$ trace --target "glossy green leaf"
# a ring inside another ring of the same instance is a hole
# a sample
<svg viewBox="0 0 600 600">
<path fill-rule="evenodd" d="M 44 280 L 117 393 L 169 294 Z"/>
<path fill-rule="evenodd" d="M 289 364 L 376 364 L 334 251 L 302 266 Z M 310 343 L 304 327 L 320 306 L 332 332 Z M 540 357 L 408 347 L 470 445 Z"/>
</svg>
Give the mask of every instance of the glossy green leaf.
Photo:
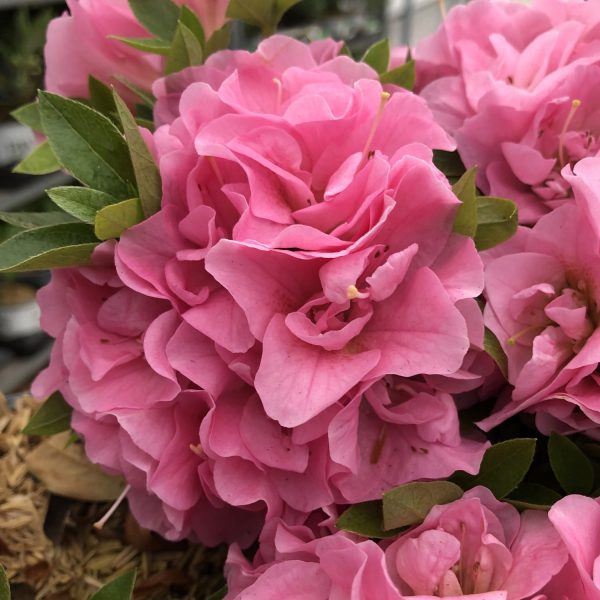
<svg viewBox="0 0 600 600">
<path fill-rule="evenodd" d="M 508 359 L 496 335 L 489 329 L 485 327 L 484 332 L 484 350 L 496 363 L 504 377 L 506 378 L 508 373 Z"/>
<path fill-rule="evenodd" d="M 205 59 L 212 54 L 218 51 L 228 48 L 229 46 L 231 30 L 231 23 L 226 23 L 223 27 L 215 31 L 206 42 L 204 47 Z"/>
<path fill-rule="evenodd" d="M 536 483 L 524 481 L 510 495 L 510 497 L 503 499 L 520 510 L 525 510 L 529 509 L 538 510 L 548 510 L 556 502 L 561 499 L 561 495 L 546 486 Z"/>
<path fill-rule="evenodd" d="M 106 192 L 118 199 L 131 197 L 135 189 L 135 179 L 127 145 L 123 136 L 110 119 L 93 109 L 79 102 L 45 92 L 40 92 L 40 106 L 43 124 L 51 147 L 60 163 L 79 180 L 90 188 Z"/>
<path fill-rule="evenodd" d="M 13 226 L 25 229 L 30 229 L 63 223 L 75 222 L 76 220 L 73 216 L 61 211 L 33 212 L 10 212 L 0 211 L 0 220 Z"/>
<path fill-rule="evenodd" d="M 3 566 L 0 564 L 0 600 L 11 600 L 11 593 L 10 586 L 6 572 Z"/>
<path fill-rule="evenodd" d="M 486 452 L 477 475 L 472 475 L 459 471 L 452 476 L 451 480 L 465 490 L 480 485 L 489 488 L 498 499 L 502 499 L 516 489 L 523 480 L 532 463 L 536 445 L 536 440 L 532 438 L 517 438 L 501 442 L 489 448 Z"/>
<path fill-rule="evenodd" d="M 455 484 L 447 481 L 434 481 L 430 482 L 416 482 L 404 484 L 383 494 L 383 525 L 386 530 L 414 525 L 422 522 L 433 506 L 448 503 L 461 498 L 463 494 L 463 490 Z"/>
<path fill-rule="evenodd" d="M 453 151 L 433 150 L 433 161 L 435 166 L 450 180 L 457 180 L 465 174 L 466 169 L 457 151 Z"/>
<path fill-rule="evenodd" d="M 384 538 L 393 536 L 396 532 L 386 531 L 383 527 L 383 513 L 382 502 L 377 500 L 358 503 L 351 506 L 338 518 L 336 525 L 339 529 L 349 531 L 368 538 Z"/>
<path fill-rule="evenodd" d="M 463 235 L 471 237 L 475 237 L 478 225 L 478 215 L 477 211 L 478 207 L 476 193 L 476 168 L 473 167 L 465 172 L 460 178 L 452 187 L 454 194 L 460 199 L 462 203 L 458 210 L 454 223 L 454 231 Z"/>
<path fill-rule="evenodd" d="M 162 194 L 162 185 L 159 171 L 153 157 L 148 148 L 132 115 L 124 101 L 114 92 L 114 98 L 127 142 L 136 179 L 139 197 L 144 215 L 148 217 L 155 213 L 160 209 Z"/>
<path fill-rule="evenodd" d="M 196 14 L 186 6 L 182 5 L 179 18 L 179 22 L 184 24 L 194 35 L 200 44 L 200 45 L 203 50 L 206 41 L 204 29 Z"/>
<path fill-rule="evenodd" d="M 575 443 L 567 437 L 556 433 L 551 433 L 548 443 L 548 454 L 553 473 L 561 486 L 567 494 L 580 494 L 587 495 L 592 490 L 594 481 L 594 471 L 590 460 Z"/>
<path fill-rule="evenodd" d="M 393 84 L 408 90 L 412 91 L 414 87 L 416 78 L 415 67 L 415 62 L 411 60 L 400 66 L 389 71 L 384 72 L 380 77 L 381 84 Z"/>
<path fill-rule="evenodd" d="M 239 19 L 262 30 L 263 35 L 270 35 L 275 31 L 279 22 L 287 10 L 299 2 L 301 0 L 231 0 L 227 12 L 227 16 L 233 19 Z"/>
<path fill-rule="evenodd" d="M 117 238 L 128 228 L 142 221 L 144 217 L 140 201 L 137 197 L 107 206 L 99 211 L 96 215 L 95 222 L 95 234 L 98 239 L 103 240 Z"/>
<path fill-rule="evenodd" d="M 41 436 L 53 435 L 70 429 L 72 409 L 65 401 L 63 397 L 60 393 L 56 392 L 49 397 L 40 407 L 23 430 L 23 433 L 30 435 Z"/>
<path fill-rule="evenodd" d="M 382 74 L 387 72 L 390 59 L 390 49 L 389 40 L 386 38 L 375 43 L 366 50 L 361 60 L 373 68 L 377 73 Z"/>
<path fill-rule="evenodd" d="M 120 41 L 129 46 L 147 53 L 156 54 L 165 56 L 169 54 L 171 47 L 171 42 L 158 38 L 136 38 L 117 36 L 107 36 L 110 38 Z"/>
<path fill-rule="evenodd" d="M 89 264 L 92 252 L 98 242 L 93 232 L 93 228 L 83 223 L 68 223 L 26 230 L 17 234 L 0 244 L 0 271 L 9 272 L 19 272 Z"/>
<path fill-rule="evenodd" d="M 518 224 L 518 211 L 515 203 L 507 199 L 494 197 L 481 196 L 477 198 L 477 231 L 474 239 L 478 250 L 482 251 L 493 247 L 507 240 L 515 234 Z"/>
<path fill-rule="evenodd" d="M 164 71 L 168 74 L 180 71 L 187 67 L 202 64 L 204 56 L 203 50 L 199 41 L 191 30 L 184 24 L 181 21 L 178 25 Z"/>
<path fill-rule="evenodd" d="M 78 219 L 86 223 L 95 224 L 96 213 L 103 208 L 117 202 L 115 198 L 103 192 L 82 187 L 72 186 L 65 186 L 61 187 L 57 187 L 47 190 L 48 195 L 57 206 Z"/>
<path fill-rule="evenodd" d="M 174 35 L 176 29 L 179 16 L 179 8 L 175 3 L 170 0 L 129 0 L 129 4 L 134 14 L 141 24 L 152 34 L 166 41 L 171 41 Z"/>
<path fill-rule="evenodd" d="M 33 101 L 16 109 L 10 113 L 12 117 L 20 123 L 29 127 L 34 131 L 39 133 L 43 133 L 43 127 L 40 114 L 39 105 L 38 101 Z"/>
<path fill-rule="evenodd" d="M 133 592 L 135 584 L 136 574 L 135 570 L 132 570 L 125 573 L 114 579 L 105 585 L 92 596 L 89 600 L 131 600 L 133 597 Z"/>
<path fill-rule="evenodd" d="M 44 141 L 33 149 L 31 153 L 15 166 L 13 170 L 16 173 L 36 175 L 42 175 L 52 173 L 61 169 L 61 166 L 47 141 Z"/>
</svg>

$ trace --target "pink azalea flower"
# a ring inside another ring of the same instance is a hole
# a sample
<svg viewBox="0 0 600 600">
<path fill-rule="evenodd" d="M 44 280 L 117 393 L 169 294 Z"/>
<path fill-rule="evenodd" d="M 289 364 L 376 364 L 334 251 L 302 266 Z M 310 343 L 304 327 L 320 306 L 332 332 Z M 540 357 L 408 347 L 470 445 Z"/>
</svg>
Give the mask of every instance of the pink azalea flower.
<svg viewBox="0 0 600 600">
<path fill-rule="evenodd" d="M 108 85 L 114 85 L 127 100 L 133 102 L 136 97 L 118 80 L 123 77 L 140 88 L 148 90 L 161 73 L 162 57 L 142 52 L 108 36 L 139 37 L 149 37 L 148 33 L 136 20 L 126 0 L 68 0 L 69 12 L 51 21 L 48 28 L 45 50 L 45 85 L 49 91 L 70 97 L 88 98 L 88 79 L 90 75 Z"/>
<path fill-rule="evenodd" d="M 252 565 L 235 545 L 230 550 L 226 567 L 228 586 L 227 600 L 278 600 L 285 596 L 315 600 L 333 600 L 337 598 L 354 598 L 362 600 L 402 600 L 386 570 L 384 552 L 374 541 L 359 541 L 357 537 L 341 533 L 317 538 L 309 527 L 290 526 L 278 521 L 270 521 L 261 534 L 261 547 Z"/>
<path fill-rule="evenodd" d="M 112 473 L 124 476 L 130 488 L 127 494 L 132 511 L 142 525 L 155 530 L 170 539 L 192 538 L 211 545 L 234 540 L 247 546 L 257 534 L 263 517 L 259 511 L 240 512 L 227 505 L 212 491 L 212 469 L 200 447 L 200 424 L 213 406 L 213 399 L 207 392 L 184 388 L 186 380 L 173 369 L 166 358 L 173 339 L 180 349 L 180 319 L 167 302 L 142 295 L 124 286 L 114 270 L 113 244 L 105 243 L 95 251 L 93 267 L 54 271 L 51 283 L 39 293 L 43 328 L 55 338 L 50 366 L 38 376 L 31 389 L 40 399 L 59 389 L 73 408 L 72 428 L 83 436 L 88 457 Z M 218 359 L 213 347 L 213 362 Z"/>
<path fill-rule="evenodd" d="M 137 50 L 110 36 L 138 38 L 152 37 L 135 18 L 126 0 L 67 0 L 69 12 L 51 21 L 48 29 L 45 50 L 45 82 L 47 90 L 66 96 L 77 98 L 88 98 L 88 80 L 90 75 L 108 85 L 114 86 L 127 101 L 133 103 L 138 98 L 120 80 L 124 79 L 143 90 L 150 90 L 154 81 L 162 74 L 164 58 Z M 226 23 L 225 12 L 228 5 L 228 0 L 176 0 L 176 4 L 189 6 L 196 13 L 204 27 L 207 37 Z"/>
<path fill-rule="evenodd" d="M 600 507 L 597 499 L 576 495 L 572 495 L 564 498 L 556 503 L 550 510 L 548 516 L 561 538 L 569 553 L 569 562 L 558 577 L 544 590 L 550 598 L 567 598 L 571 600 L 600 600 L 600 573 L 599 569 L 600 561 Z"/>
<path fill-rule="evenodd" d="M 600 49 L 596 33 L 600 23 L 600 13 L 596 4 L 583 1 L 539 0 L 529 6 L 514 2 L 476 0 L 467 5 L 454 8 L 438 31 L 418 44 L 415 53 L 420 94 L 427 100 L 439 123 L 455 136 L 459 153 L 467 167 L 478 166 L 478 185 L 486 194 L 508 197 L 518 202 L 520 222 L 535 223 L 539 217 L 571 197 L 570 186 L 560 174 L 562 167 L 598 153 L 596 103 L 599 74 Z"/>
<path fill-rule="evenodd" d="M 359 600 L 404 599 L 433 600 L 437 598 L 481 600 L 556 600 L 559 596 L 545 596 L 546 590 L 565 574 L 563 568 L 568 559 L 567 548 L 544 512 L 527 511 L 521 515 L 509 504 L 498 502 L 487 489 L 479 487 L 466 493 L 463 498 L 452 503 L 432 508 L 422 525 L 412 529 L 392 541 L 378 545 L 343 532 L 318 537 L 307 526 L 288 526 L 279 521 L 268 521 L 261 536 L 261 545 L 251 564 L 234 545 L 230 550 L 226 568 L 228 584 L 227 600 L 276 600 L 284 593 L 300 598 L 329 600 L 351 598 Z M 572 600 L 584 600 L 578 596 Z"/>
<path fill-rule="evenodd" d="M 538 595 L 542 589 L 561 569 L 567 560 L 567 551 L 561 539 L 544 513 L 537 511 L 525 511 L 521 516 L 511 505 L 497 501 L 487 489 L 478 487 L 469 491 L 460 499 L 450 504 L 434 507 L 421 525 L 403 534 L 386 549 L 388 569 L 403 597 L 429 598 L 434 597 L 470 598 L 484 600 L 522 600 L 535 598 L 541 600 L 546 597 Z"/>
<path fill-rule="evenodd" d="M 599 251 L 598 172 L 600 158 L 586 158 L 576 165 L 572 174 L 566 168 L 562 173 L 574 192 L 575 202 L 562 206 L 540 219 L 532 230 L 521 232 L 521 248 L 491 261 L 486 270 L 486 297 L 485 322 L 498 338 L 508 357 L 508 380 L 514 387 L 512 398 L 481 424 L 488 429 L 518 411 L 529 410 L 537 413 L 537 423 L 542 432 L 557 430 L 565 432 L 587 431 L 594 436 L 600 422 L 600 407 L 598 403 L 598 384 L 595 372 L 599 363 L 597 317 L 599 300 Z"/>
</svg>

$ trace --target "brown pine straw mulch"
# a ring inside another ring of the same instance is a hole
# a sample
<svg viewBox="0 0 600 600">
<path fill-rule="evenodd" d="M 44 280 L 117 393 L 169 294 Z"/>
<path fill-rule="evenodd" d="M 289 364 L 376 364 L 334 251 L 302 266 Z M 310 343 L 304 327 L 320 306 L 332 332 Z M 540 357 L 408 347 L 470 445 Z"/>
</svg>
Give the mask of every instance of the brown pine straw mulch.
<svg viewBox="0 0 600 600">
<path fill-rule="evenodd" d="M 70 493 L 70 485 L 74 486 L 73 495 L 78 496 L 77 486 L 111 491 L 110 486 L 121 488 L 122 483 L 113 481 L 83 460 L 82 451 L 78 444 L 67 445 L 64 438 L 56 437 L 50 445 L 47 439 L 29 437 L 21 433 L 37 406 L 27 394 L 17 399 L 14 410 L 10 409 L 5 398 L 0 395 L 0 562 L 6 569 L 11 585 L 14 600 L 85 600 L 109 580 L 133 568 L 139 570 L 134 596 L 136 600 L 204 599 L 224 585 L 221 574 L 225 549 L 209 549 L 187 543 L 171 543 L 139 527 L 124 502 L 101 530 L 94 529 L 93 524 L 102 517 L 111 504 L 106 502 L 82 502 L 51 494 L 48 488 Z M 63 452 L 69 456 L 63 461 Z"/>
</svg>

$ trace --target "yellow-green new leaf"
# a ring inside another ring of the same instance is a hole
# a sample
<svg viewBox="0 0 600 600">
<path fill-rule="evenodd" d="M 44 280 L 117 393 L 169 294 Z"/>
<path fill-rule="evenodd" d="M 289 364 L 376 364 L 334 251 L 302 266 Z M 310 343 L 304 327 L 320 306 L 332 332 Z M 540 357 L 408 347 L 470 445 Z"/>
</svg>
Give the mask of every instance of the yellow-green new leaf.
<svg viewBox="0 0 600 600">
<path fill-rule="evenodd" d="M 133 592 L 135 584 L 136 574 L 135 570 L 124 573 L 99 589 L 89 600 L 131 600 L 133 596 Z"/>
<path fill-rule="evenodd" d="M 433 506 L 448 503 L 461 498 L 463 494 L 463 490 L 455 484 L 447 481 L 434 481 L 430 482 L 417 482 L 401 485 L 383 494 L 383 523 L 386 530 L 414 525 L 422 522 Z"/>
<path fill-rule="evenodd" d="M 366 51 L 361 59 L 362 62 L 364 62 L 373 68 L 377 73 L 382 74 L 387 71 L 390 59 L 390 49 L 389 40 L 386 38 L 375 43 L 370 47 Z"/>
<path fill-rule="evenodd" d="M 16 109 L 10 113 L 12 117 L 20 123 L 29 127 L 34 131 L 39 133 L 43 133 L 43 128 L 39 108 L 39 104 L 37 101 L 33 101 Z"/>
<path fill-rule="evenodd" d="M 136 179 L 139 198 L 144 216 L 149 217 L 160 209 L 162 194 L 162 185 L 159 170 L 142 136 L 134 118 L 124 101 L 114 91 L 114 98 L 127 142 Z"/>
<path fill-rule="evenodd" d="M 61 166 L 51 148 L 48 141 L 44 141 L 33 149 L 30 154 L 14 167 L 13 171 L 17 173 L 35 175 L 42 175 L 52 173 L 61 169 Z"/>
<path fill-rule="evenodd" d="M 404 64 L 389 71 L 384 72 L 380 77 L 381 84 L 393 84 L 408 90 L 412 91 L 414 87 L 416 75 L 415 72 L 415 63 L 413 60 L 409 60 Z"/>
<path fill-rule="evenodd" d="M 47 190 L 48 195 L 54 203 L 66 212 L 85 223 L 91 224 L 95 224 L 96 213 L 104 207 L 117 203 L 116 199 L 106 193 L 88 188 L 75 186 L 62 186 Z"/>
<path fill-rule="evenodd" d="M 103 240 L 118 238 L 128 228 L 142 221 L 144 217 L 140 201 L 139 199 L 133 198 L 114 204 L 108 206 L 102 209 L 96 214 L 95 221 L 95 234 L 98 239 Z"/>
<path fill-rule="evenodd" d="M 109 38 L 118 40 L 129 46 L 144 52 L 167 56 L 171 48 L 171 43 L 159 38 L 134 38 L 118 36 L 108 36 Z"/>
<path fill-rule="evenodd" d="M 190 29 L 184 24 L 181 21 L 178 25 L 167 61 L 165 69 L 166 73 L 168 74 L 180 71 L 187 67 L 202 64 L 204 55 L 201 43 Z"/>
<path fill-rule="evenodd" d="M 93 228 L 83 223 L 68 223 L 26 230 L 15 235 L 0 244 L 0 272 L 19 272 L 64 267 L 77 266 L 89 264 L 92 253 L 98 242 L 93 232 Z"/>
<path fill-rule="evenodd" d="M 502 198 L 485 196 L 481 196 L 477 198 L 477 229 L 475 237 L 475 243 L 478 250 L 482 251 L 493 247 L 507 240 L 515 234 L 518 226 L 518 212 L 516 204 L 510 200 Z"/>
<path fill-rule="evenodd" d="M 474 238 L 477 232 L 478 220 L 478 207 L 476 194 L 477 192 L 475 180 L 476 180 L 476 168 L 474 167 L 465 172 L 459 180 L 453 185 L 452 190 L 462 203 L 455 218 L 453 230 L 457 233 Z"/>
</svg>

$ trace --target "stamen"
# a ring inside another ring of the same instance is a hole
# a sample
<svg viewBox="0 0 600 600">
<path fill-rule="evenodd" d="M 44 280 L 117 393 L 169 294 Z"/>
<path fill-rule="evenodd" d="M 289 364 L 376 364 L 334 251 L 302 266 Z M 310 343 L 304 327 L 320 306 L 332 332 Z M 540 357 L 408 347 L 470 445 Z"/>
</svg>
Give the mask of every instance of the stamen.
<svg viewBox="0 0 600 600">
<path fill-rule="evenodd" d="M 382 92 L 381 95 L 380 104 L 372 124 L 371 130 L 370 131 L 362 153 L 363 157 L 360 166 L 362 166 L 370 157 L 370 152 L 369 148 L 375 136 L 383 115 L 386 104 L 392 95 L 387 92 Z"/>
<path fill-rule="evenodd" d="M 350 285 L 347 289 L 347 297 L 349 300 L 353 300 L 358 298 L 362 299 L 370 297 L 368 292 L 360 292 L 355 285 Z"/>
<path fill-rule="evenodd" d="M 210 156 L 208 157 L 207 158 L 209 163 L 216 177 L 219 182 L 220 186 L 224 186 L 224 180 L 222 174 L 216 161 L 215 157 Z"/>
<path fill-rule="evenodd" d="M 103 528 L 106 523 L 114 513 L 123 501 L 130 490 L 132 486 L 128 484 L 103 517 L 98 521 L 94 523 L 93 527 L 99 530 Z"/>
<path fill-rule="evenodd" d="M 447 13 L 446 5 L 445 0 L 438 0 L 439 9 L 440 11 L 441 17 L 443 21 L 446 19 Z"/>
<path fill-rule="evenodd" d="M 559 160 L 561 168 L 565 166 L 564 145 L 564 138 L 566 134 L 574 116 L 577 110 L 581 104 L 581 100 L 575 98 L 572 102 L 571 107 L 563 126 L 559 138 Z"/>
<path fill-rule="evenodd" d="M 189 446 L 190 450 L 195 454 L 200 457 L 204 457 L 205 455 L 202 447 L 199 443 L 195 445 L 190 443 Z"/>
<path fill-rule="evenodd" d="M 273 82 L 274 82 L 277 88 L 277 89 L 276 112 L 279 114 L 281 110 L 282 101 L 283 97 L 283 88 L 281 80 L 277 78 L 273 78 Z"/>
<path fill-rule="evenodd" d="M 373 447 L 370 458 L 370 464 L 377 464 L 381 456 L 382 451 L 384 446 L 387 435 L 387 427 L 385 421 L 382 426 L 378 436 Z"/>
<path fill-rule="evenodd" d="M 509 345 L 515 345 L 518 340 L 525 335 L 529 333 L 538 329 L 539 329 L 539 326 L 530 326 L 518 332 L 506 340 Z"/>
</svg>

